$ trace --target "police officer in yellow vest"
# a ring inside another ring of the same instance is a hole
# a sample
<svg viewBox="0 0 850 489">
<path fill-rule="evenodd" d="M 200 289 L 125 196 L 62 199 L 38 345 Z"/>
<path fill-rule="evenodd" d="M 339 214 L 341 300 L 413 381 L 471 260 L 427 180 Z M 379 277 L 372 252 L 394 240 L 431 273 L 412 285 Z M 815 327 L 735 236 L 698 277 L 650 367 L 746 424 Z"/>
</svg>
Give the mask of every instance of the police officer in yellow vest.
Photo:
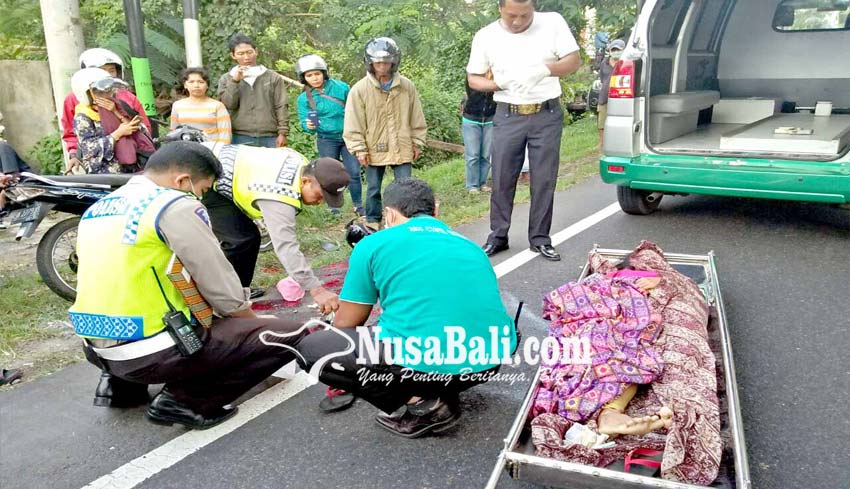
<svg viewBox="0 0 850 489">
<path fill-rule="evenodd" d="M 250 306 L 249 291 L 241 286 L 237 275 L 224 256 L 209 225 L 209 217 L 199 199 L 223 172 L 212 151 L 197 143 L 177 142 L 165 145 L 150 158 L 143 175 L 135 176 L 124 186 L 90 207 L 81 218 L 76 249 L 79 257 L 77 300 L 68 312 L 77 334 L 85 339 L 86 358 L 112 375 L 113 395 L 146 392 L 147 384 L 166 384 L 151 402 L 146 414 L 151 421 L 168 424 L 177 423 L 199 429 L 210 428 L 235 414 L 236 410 L 230 403 L 294 358 L 287 349 L 262 344 L 258 335 L 264 331 L 292 333 L 302 325 L 270 316 L 256 316 Z M 167 327 L 164 318 L 169 317 L 171 326 L 176 315 L 185 319 L 175 327 Z M 296 335 L 285 340 L 296 346 L 301 337 Z"/>
<path fill-rule="evenodd" d="M 323 158 L 310 162 L 301 154 L 289 148 L 263 148 L 241 145 L 229 145 L 218 143 L 202 143 L 211 149 L 222 164 L 223 174 L 215 183 L 214 190 L 206 195 L 203 202 L 209 211 L 213 230 L 221 243 L 222 249 L 239 276 L 243 287 L 250 287 L 260 247 L 260 234 L 252 220 L 263 218 L 277 254 L 288 275 L 308 291 L 324 313 L 335 311 L 339 305 L 337 295 L 324 288 L 315 275 L 299 248 L 296 232 L 296 216 L 304 205 L 318 205 L 326 201 L 330 207 L 342 207 L 350 178 L 342 163 L 332 158 Z"/>
</svg>

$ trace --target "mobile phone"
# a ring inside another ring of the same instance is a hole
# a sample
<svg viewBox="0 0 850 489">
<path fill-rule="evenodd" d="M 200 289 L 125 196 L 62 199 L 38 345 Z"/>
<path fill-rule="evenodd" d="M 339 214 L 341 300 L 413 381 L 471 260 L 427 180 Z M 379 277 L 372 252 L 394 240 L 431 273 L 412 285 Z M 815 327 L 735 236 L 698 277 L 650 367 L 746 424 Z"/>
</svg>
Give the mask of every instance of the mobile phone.
<svg viewBox="0 0 850 489">
<path fill-rule="evenodd" d="M 318 127 L 319 125 L 318 111 L 309 111 L 308 114 L 308 119 L 312 124 L 314 127 Z"/>
</svg>

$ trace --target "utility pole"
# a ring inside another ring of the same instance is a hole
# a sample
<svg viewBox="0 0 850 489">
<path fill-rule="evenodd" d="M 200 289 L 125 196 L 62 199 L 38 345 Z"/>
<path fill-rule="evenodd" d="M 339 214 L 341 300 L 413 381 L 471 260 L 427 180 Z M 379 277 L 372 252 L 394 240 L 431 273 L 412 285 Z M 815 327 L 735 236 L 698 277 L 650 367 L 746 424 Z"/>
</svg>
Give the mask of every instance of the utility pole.
<svg viewBox="0 0 850 489">
<path fill-rule="evenodd" d="M 84 43 L 79 10 L 79 0 L 40 0 L 40 5 L 46 43 L 52 88 L 57 117 L 57 121 L 61 120 L 63 109 L 64 98 L 70 90 L 70 80 L 72 75 L 81 68 L 78 59 L 84 48 Z"/>
<path fill-rule="evenodd" d="M 197 0 L 182 0 L 183 12 L 183 22 L 186 57 L 186 67 L 202 67 L 203 63 L 198 16 L 198 4 Z"/>
<path fill-rule="evenodd" d="M 156 116 L 156 108 L 152 85 L 149 60 L 146 55 L 144 32 L 144 20 L 140 0 L 124 0 L 123 2 L 129 42 L 133 78 L 136 94 L 148 116 Z M 154 122 L 153 127 L 154 136 L 158 135 L 158 126 Z"/>
</svg>

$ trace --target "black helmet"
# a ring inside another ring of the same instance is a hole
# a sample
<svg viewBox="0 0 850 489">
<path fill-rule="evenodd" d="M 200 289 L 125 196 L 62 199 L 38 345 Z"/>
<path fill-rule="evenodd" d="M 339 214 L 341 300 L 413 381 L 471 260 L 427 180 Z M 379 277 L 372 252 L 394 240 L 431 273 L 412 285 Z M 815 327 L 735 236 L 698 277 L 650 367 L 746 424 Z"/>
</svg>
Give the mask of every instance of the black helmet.
<svg viewBox="0 0 850 489">
<path fill-rule="evenodd" d="M 168 143 L 177 141 L 202 142 L 206 142 L 207 140 L 205 133 L 201 130 L 191 126 L 182 124 L 177 126 L 174 130 L 168 133 L 167 135 L 160 138 L 160 143 Z"/>
<path fill-rule="evenodd" d="M 392 72 L 395 73 L 397 70 L 401 60 L 401 52 L 394 40 L 388 37 L 381 37 L 373 39 L 366 44 L 364 55 L 364 61 L 369 72 L 375 73 L 371 63 L 380 62 L 388 62 L 393 64 Z"/>
<path fill-rule="evenodd" d="M 363 223 L 358 221 L 358 219 L 353 219 L 346 225 L 346 241 L 352 248 L 361 240 L 367 236 L 376 232 L 377 230 Z"/>
</svg>

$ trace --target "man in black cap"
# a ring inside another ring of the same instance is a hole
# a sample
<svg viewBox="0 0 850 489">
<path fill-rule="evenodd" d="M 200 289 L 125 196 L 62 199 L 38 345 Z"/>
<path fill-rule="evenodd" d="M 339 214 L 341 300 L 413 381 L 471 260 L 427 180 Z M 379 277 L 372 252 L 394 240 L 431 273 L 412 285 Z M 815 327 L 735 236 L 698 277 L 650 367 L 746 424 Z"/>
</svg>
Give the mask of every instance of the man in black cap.
<svg viewBox="0 0 850 489">
<path fill-rule="evenodd" d="M 253 220 L 263 218 L 277 255 L 287 274 L 311 295 L 324 314 L 335 310 L 339 307 L 337 295 L 323 287 L 313 272 L 309 263 L 300 250 L 296 234 L 296 216 L 304 205 L 318 205 L 326 202 L 333 207 L 342 207 L 350 178 L 342 163 L 332 158 L 320 158 L 311 162 L 295 150 L 288 148 L 261 148 L 242 145 L 227 145 L 219 143 L 202 143 L 211 148 L 223 166 L 223 175 L 216 181 L 214 189 L 204 196 L 203 202 L 208 210 L 213 230 L 220 242 L 225 255 L 236 270 L 243 287 L 250 287 L 260 247 L 260 234 Z M 252 298 L 261 295 L 263 291 L 253 291 Z"/>
</svg>

